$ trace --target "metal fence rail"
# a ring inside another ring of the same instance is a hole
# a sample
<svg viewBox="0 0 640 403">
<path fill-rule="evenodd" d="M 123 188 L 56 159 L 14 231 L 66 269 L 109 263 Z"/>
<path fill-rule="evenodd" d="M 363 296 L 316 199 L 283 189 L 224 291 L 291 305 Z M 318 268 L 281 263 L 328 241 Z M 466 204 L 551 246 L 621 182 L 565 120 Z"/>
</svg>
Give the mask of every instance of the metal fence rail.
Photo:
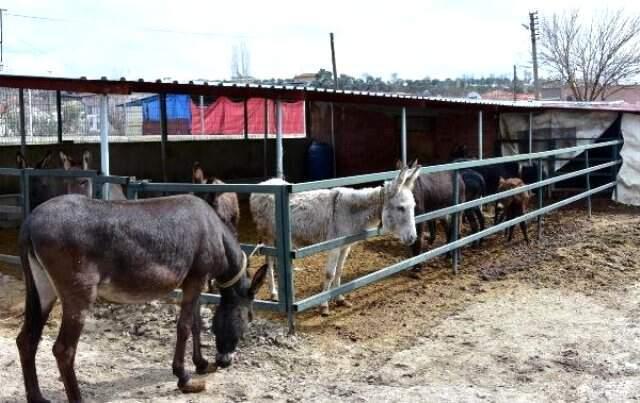
<svg viewBox="0 0 640 403">
<path fill-rule="evenodd" d="M 541 236 L 541 217 L 545 214 L 579 200 L 587 198 L 587 214 L 591 215 L 591 195 L 616 187 L 616 179 L 591 190 L 590 177 L 605 169 L 615 170 L 621 162 L 617 155 L 621 139 L 605 142 L 541 152 L 480 160 L 475 160 L 425 167 L 420 170 L 423 174 L 452 171 L 452 178 L 457 178 L 457 173 L 463 169 L 520 161 L 538 161 L 538 181 L 521 187 L 461 203 L 454 198 L 451 206 L 416 216 L 416 222 L 421 222 L 452 214 L 459 214 L 468 209 L 534 190 L 538 192 L 538 208 L 521 216 L 458 239 L 458 226 L 454 226 L 454 236 L 449 243 L 355 279 L 338 287 L 296 301 L 295 286 L 292 267 L 292 260 L 381 235 L 379 229 L 370 229 L 361 233 L 340 237 L 300 248 L 291 248 L 291 237 L 289 200 L 293 194 L 310 190 L 377 182 L 393 178 L 398 171 L 386 172 L 295 184 L 277 185 L 245 184 L 212 184 L 156 183 L 115 176 L 98 176 L 95 171 L 77 171 L 0 168 L 0 175 L 21 177 L 21 190 L 26 214 L 29 206 L 29 178 L 35 176 L 90 177 L 95 186 L 107 183 L 126 185 L 128 198 L 137 198 L 138 193 L 203 193 L 218 192 L 263 193 L 273 194 L 275 199 L 275 220 L 276 234 L 275 245 L 260 247 L 260 253 L 277 257 L 279 301 L 256 301 L 256 307 L 286 313 L 290 330 L 294 330 L 296 312 L 302 312 L 334 298 L 390 276 L 441 255 L 458 249 L 484 237 L 494 234 L 527 220 L 538 219 L 538 236 Z M 557 155 L 577 151 L 585 151 L 585 168 L 546 179 L 542 175 L 542 161 L 546 158 L 553 158 Z M 587 190 L 544 207 L 541 188 L 569 179 L 585 175 Z M 589 150 L 612 147 L 611 160 L 590 167 Z M 219 303 L 219 296 L 214 294 L 202 294 L 201 298 L 204 303 Z M 15 263 L 16 257 L 0 255 L 2 261 Z M 257 245 L 241 244 L 242 250 L 251 252 Z M 172 295 L 179 296 L 181 292 L 177 291 Z M 454 259 L 454 271 L 457 263 Z"/>
</svg>

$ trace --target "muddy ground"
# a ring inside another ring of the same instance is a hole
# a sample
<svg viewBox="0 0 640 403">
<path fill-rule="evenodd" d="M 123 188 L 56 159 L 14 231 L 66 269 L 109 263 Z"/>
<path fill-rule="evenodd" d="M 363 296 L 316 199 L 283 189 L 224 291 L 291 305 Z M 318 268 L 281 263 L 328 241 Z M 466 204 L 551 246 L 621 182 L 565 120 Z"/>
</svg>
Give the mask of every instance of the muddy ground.
<svg viewBox="0 0 640 403">
<path fill-rule="evenodd" d="M 298 334 L 286 337 L 285 322 L 275 315 L 259 314 L 238 352 L 234 366 L 206 376 L 208 391 L 197 395 L 181 395 L 170 369 L 175 332 L 176 306 L 160 302 L 133 307 L 98 303 L 81 339 L 75 367 L 86 399 L 99 402 L 322 401 L 509 401 L 640 401 L 640 352 L 638 319 L 640 315 L 640 211 L 601 203 L 589 220 L 582 209 L 563 210 L 546 218 L 543 240 L 537 241 L 531 228 L 532 246 L 526 247 L 519 233 L 508 248 L 502 236 L 489 239 L 481 249 L 465 249 L 460 274 L 452 277 L 448 262 L 441 258 L 430 264 L 420 280 L 401 274 L 350 294 L 353 308 L 332 307 L 332 316 L 323 319 L 314 311 L 298 316 Z M 14 340 L 21 322 L 22 283 L 4 274 L 0 278 L 0 401 L 24 401 L 20 367 Z M 407 251 L 393 240 L 381 238 L 356 246 L 344 269 L 347 280 L 401 259 Z M 54 401 L 65 401 L 51 349 L 59 323 L 60 311 L 56 308 L 45 331 L 37 361 L 43 393 Z M 299 295 L 308 295 L 320 289 L 322 274 L 322 255 L 297 262 L 296 283 Z M 213 355 L 214 341 L 209 334 L 203 337 L 209 357 Z M 203 314 L 209 322 L 212 311 L 206 308 Z"/>
</svg>

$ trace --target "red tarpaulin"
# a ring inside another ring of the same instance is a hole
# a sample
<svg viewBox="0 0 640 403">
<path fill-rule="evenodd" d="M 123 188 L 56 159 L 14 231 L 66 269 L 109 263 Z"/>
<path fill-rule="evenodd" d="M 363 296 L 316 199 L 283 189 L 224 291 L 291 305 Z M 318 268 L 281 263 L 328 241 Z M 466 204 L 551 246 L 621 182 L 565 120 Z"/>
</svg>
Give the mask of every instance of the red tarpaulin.
<svg viewBox="0 0 640 403">
<path fill-rule="evenodd" d="M 214 135 L 244 135 L 244 101 L 235 102 L 225 97 L 218 97 L 214 103 L 204 107 L 204 134 L 202 131 L 200 109 L 199 105 L 191 102 L 192 124 L 191 133 L 195 135 L 201 134 Z M 304 135 L 305 131 L 304 122 L 304 101 L 296 102 L 282 102 L 283 124 L 283 135 Z M 265 105 L 265 99 L 252 98 L 247 100 L 248 131 L 250 135 L 264 135 L 265 125 L 264 119 Z M 275 134 L 276 130 L 275 113 L 275 101 L 267 100 L 269 134 Z"/>
</svg>

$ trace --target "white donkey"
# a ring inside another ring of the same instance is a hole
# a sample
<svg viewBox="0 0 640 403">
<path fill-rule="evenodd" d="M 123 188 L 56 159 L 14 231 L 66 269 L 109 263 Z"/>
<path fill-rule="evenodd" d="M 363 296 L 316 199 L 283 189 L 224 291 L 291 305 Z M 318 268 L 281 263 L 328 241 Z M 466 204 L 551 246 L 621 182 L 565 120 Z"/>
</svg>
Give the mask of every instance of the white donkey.
<svg viewBox="0 0 640 403">
<path fill-rule="evenodd" d="M 412 192 L 415 181 L 419 174 L 420 166 L 415 164 L 410 168 L 403 168 L 395 179 L 375 188 L 354 189 L 342 187 L 309 191 L 292 195 L 290 199 L 290 219 L 292 243 L 295 247 L 299 247 L 354 234 L 382 225 L 383 232 L 391 232 L 407 245 L 413 244 L 416 239 L 416 229 L 414 213 L 415 202 Z M 272 245 L 276 235 L 275 220 L 275 204 L 273 194 L 252 194 L 250 198 L 251 213 L 262 241 Z M 343 266 L 352 245 L 346 245 L 331 251 L 325 268 L 324 291 L 340 285 Z M 273 270 L 275 258 L 267 257 L 272 299 L 278 299 Z M 262 182 L 264 184 L 287 184 L 284 180 L 275 178 Z M 321 312 L 324 317 L 329 314 L 328 302 L 321 305 Z M 337 302 L 341 305 L 349 305 L 342 295 L 337 297 Z"/>
</svg>

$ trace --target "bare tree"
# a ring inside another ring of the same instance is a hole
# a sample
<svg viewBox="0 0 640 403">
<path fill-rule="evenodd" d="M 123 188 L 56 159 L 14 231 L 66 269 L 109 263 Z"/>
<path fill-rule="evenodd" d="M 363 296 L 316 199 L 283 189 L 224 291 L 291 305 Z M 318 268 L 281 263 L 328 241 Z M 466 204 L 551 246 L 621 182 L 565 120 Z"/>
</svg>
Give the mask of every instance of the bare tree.
<svg viewBox="0 0 640 403">
<path fill-rule="evenodd" d="M 576 10 L 565 14 L 555 14 L 543 20 L 542 24 L 540 57 L 542 64 L 551 70 L 564 84 L 568 85 L 576 101 L 588 101 L 603 100 L 624 88 L 624 84 L 640 73 L 640 16 L 627 14 L 622 10 L 597 14 L 593 16 L 590 22 L 584 23 Z"/>
<path fill-rule="evenodd" d="M 245 43 L 241 41 L 241 43 L 233 46 L 232 50 L 231 71 L 232 75 L 232 79 L 239 79 L 246 78 L 250 77 L 250 57 L 249 52 Z"/>
</svg>

